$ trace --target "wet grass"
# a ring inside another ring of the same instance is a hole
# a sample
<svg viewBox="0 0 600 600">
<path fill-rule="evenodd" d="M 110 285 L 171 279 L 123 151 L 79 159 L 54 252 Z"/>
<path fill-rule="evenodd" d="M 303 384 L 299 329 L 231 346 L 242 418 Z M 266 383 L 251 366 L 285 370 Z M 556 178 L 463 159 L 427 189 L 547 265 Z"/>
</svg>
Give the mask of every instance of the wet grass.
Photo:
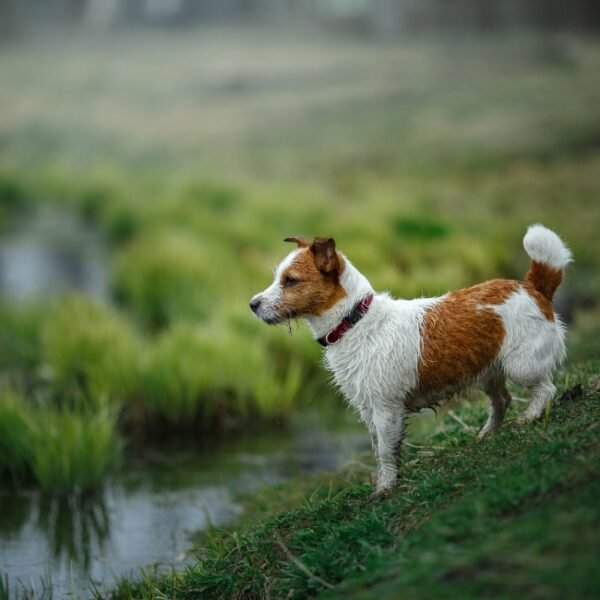
<svg viewBox="0 0 600 600">
<path fill-rule="evenodd" d="M 388 497 L 373 500 L 368 466 L 355 463 L 339 473 L 316 477 L 309 481 L 288 483 L 250 499 L 244 521 L 232 528 L 212 532 L 198 551 L 198 562 L 183 571 L 161 576 L 143 572 L 139 581 L 122 580 L 110 598 L 303 598 L 312 596 L 366 598 L 429 598 L 450 593 L 462 598 L 504 598 L 525 595 L 529 598 L 594 597 L 600 588 L 595 561 L 599 545 L 595 532 L 600 521 L 598 474 L 600 467 L 597 436 L 598 402 L 598 363 L 563 373 L 559 385 L 561 399 L 540 424 L 518 428 L 509 422 L 497 435 L 478 443 L 472 430 L 486 419 L 484 406 L 460 403 L 452 408 L 459 421 L 447 416 L 426 434 L 408 437 L 414 443 L 406 448 L 400 487 Z"/>
<path fill-rule="evenodd" d="M 523 277 L 528 264 L 520 241 L 528 224 L 539 221 L 557 230 L 570 245 L 576 258 L 557 299 L 557 309 L 571 320 L 570 355 L 579 362 L 598 355 L 600 272 L 598 235 L 600 181 L 598 41 L 567 36 L 551 48 L 565 60 L 547 60 L 547 39 L 523 36 L 510 40 L 416 41 L 371 46 L 344 39 L 327 40 L 247 34 L 244 43 L 223 34 L 177 37 L 172 45 L 144 35 L 81 46 L 83 40 L 39 41 L 12 48 L 0 57 L 4 117 L 0 122 L 0 232 L 8 227 L 11 217 L 48 203 L 78 213 L 100 230 L 108 245 L 111 294 L 108 304 L 77 296 L 26 306 L 0 305 L 0 414 L 7 431 L 18 418 L 81 419 L 86 410 L 114 428 L 113 441 L 146 432 L 206 434 L 209 430 L 283 416 L 304 402 L 329 402 L 333 397 L 319 364 L 320 350 L 303 327 L 269 329 L 249 315 L 247 300 L 269 283 L 272 266 L 290 249 L 280 241 L 288 235 L 334 235 L 340 247 L 376 287 L 406 297 L 438 294 L 494 277 Z M 19 458 L 25 445 L 12 433 L 14 450 L 3 455 L 2 470 L 13 481 L 28 477 L 49 488 L 51 477 Z M 95 480 L 115 463 L 98 454 Z M 198 54 L 211 56 L 211 73 L 198 70 Z M 64 474 L 77 471 L 66 468 L 54 474 L 58 487 L 64 486 Z M 14 394 L 23 400 L 15 409 Z"/>
<path fill-rule="evenodd" d="M 116 408 L 97 400 L 93 406 L 80 404 L 76 407 L 32 406 L 32 402 L 16 391 L 3 390 L 0 400 L 0 476 L 12 483 L 19 484 L 35 481 L 44 491 L 64 493 L 73 491 L 87 493 L 102 483 L 109 469 L 119 457 L 121 443 L 117 428 L 118 413 Z"/>
<path fill-rule="evenodd" d="M 77 296 L 63 298 L 48 310 L 41 328 L 42 347 L 41 354 L 45 371 L 44 375 L 55 395 L 63 393 L 69 397 L 83 397 L 89 399 L 106 397 L 116 401 L 125 398 L 134 387 L 137 365 L 136 340 L 129 324 L 111 309 L 85 297 Z M 62 398 L 57 401 L 63 406 L 68 401 Z"/>
<path fill-rule="evenodd" d="M 108 406 L 100 406 L 93 411 L 87 410 L 79 412 L 66 409 L 35 412 L 31 444 L 32 454 L 31 469 L 35 480 L 43 490 L 54 492 L 89 491 L 97 487 L 104 479 L 109 469 L 119 457 L 121 444 L 117 430 L 117 410 Z"/>
</svg>

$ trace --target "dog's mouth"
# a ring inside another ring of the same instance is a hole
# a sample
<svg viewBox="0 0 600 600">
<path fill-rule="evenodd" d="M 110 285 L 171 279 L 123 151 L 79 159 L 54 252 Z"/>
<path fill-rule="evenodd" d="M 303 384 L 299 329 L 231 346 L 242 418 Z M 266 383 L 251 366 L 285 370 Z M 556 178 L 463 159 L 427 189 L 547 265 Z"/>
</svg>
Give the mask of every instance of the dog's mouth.
<svg viewBox="0 0 600 600">
<path fill-rule="evenodd" d="M 290 307 L 286 307 L 280 300 L 274 301 L 262 297 L 258 295 L 252 298 L 249 304 L 254 315 L 268 325 L 274 325 L 285 324 L 291 320 L 295 319 L 299 316 L 298 311 Z"/>
<path fill-rule="evenodd" d="M 266 324 L 275 326 L 284 324 L 298 317 L 297 311 L 287 311 L 282 315 L 268 316 L 260 317 Z"/>
</svg>

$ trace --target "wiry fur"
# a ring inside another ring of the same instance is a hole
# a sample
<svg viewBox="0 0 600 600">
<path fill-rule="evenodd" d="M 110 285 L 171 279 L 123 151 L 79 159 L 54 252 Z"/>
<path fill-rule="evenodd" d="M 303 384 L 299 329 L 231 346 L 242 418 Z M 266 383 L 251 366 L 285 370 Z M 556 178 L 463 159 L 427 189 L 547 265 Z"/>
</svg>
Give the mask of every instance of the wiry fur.
<svg viewBox="0 0 600 600">
<path fill-rule="evenodd" d="M 507 379 L 526 386 L 532 391 L 532 401 L 519 420 L 529 421 L 540 417 L 555 393 L 551 374 L 565 357 L 564 328 L 553 312 L 542 267 L 536 276 L 525 281 L 495 280 L 439 297 L 408 300 L 394 299 L 385 293 L 376 293 L 365 316 L 337 342 L 326 349 L 325 364 L 332 373 L 334 382 L 368 427 L 378 463 L 377 492 L 385 491 L 396 483 L 398 468 L 397 462 L 407 414 L 434 405 L 445 397 L 472 384 L 485 390 L 490 399 L 489 417 L 479 434 L 483 436 L 499 427 L 511 399 L 506 387 Z M 340 253 L 337 270 L 316 275 L 309 259 L 314 256 L 315 264 L 322 264 L 321 246 L 290 238 L 300 245 L 277 268 L 274 284 L 253 298 L 251 306 L 256 315 L 270 323 L 283 322 L 290 314 L 305 317 L 315 338 L 320 338 L 335 328 L 360 300 L 373 291 L 367 279 Z M 526 234 L 524 244 L 533 261 L 548 268 L 548 277 L 555 271 L 562 272 L 572 255 L 557 235 L 537 224 Z M 318 294 L 325 285 L 334 290 L 335 304 L 300 314 L 296 309 L 297 298 Z M 297 272 L 300 265 L 309 272 L 304 278 L 300 272 L 300 288 L 291 295 L 284 290 L 285 273 Z M 330 259 L 333 239 L 327 241 Z"/>
</svg>

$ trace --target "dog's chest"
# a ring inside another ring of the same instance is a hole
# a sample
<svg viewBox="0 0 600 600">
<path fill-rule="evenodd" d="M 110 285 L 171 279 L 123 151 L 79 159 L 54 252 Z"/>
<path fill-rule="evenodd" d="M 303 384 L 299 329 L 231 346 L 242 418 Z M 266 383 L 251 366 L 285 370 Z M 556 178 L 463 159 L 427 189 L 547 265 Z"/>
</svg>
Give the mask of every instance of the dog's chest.
<svg viewBox="0 0 600 600">
<path fill-rule="evenodd" d="M 325 362 L 328 369 L 332 372 L 335 383 L 348 401 L 354 406 L 358 408 L 365 404 L 374 406 L 379 402 L 402 401 L 417 385 L 417 367 L 420 354 L 420 328 L 422 307 L 411 303 L 386 302 L 384 306 L 377 307 L 371 312 L 337 344 L 328 347 Z"/>
<path fill-rule="evenodd" d="M 335 384 L 350 403 L 358 406 L 363 398 L 374 394 L 381 384 L 374 375 L 372 367 L 373 358 L 365 348 L 356 348 L 352 351 L 340 348 L 328 350 L 325 363 L 327 367 L 332 373 Z"/>
</svg>

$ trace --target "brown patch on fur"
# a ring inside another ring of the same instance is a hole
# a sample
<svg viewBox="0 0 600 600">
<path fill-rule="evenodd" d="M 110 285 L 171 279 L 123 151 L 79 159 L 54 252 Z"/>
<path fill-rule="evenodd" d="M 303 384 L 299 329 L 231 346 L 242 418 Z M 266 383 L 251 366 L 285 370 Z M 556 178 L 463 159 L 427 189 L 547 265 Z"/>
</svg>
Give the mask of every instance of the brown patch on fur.
<svg viewBox="0 0 600 600">
<path fill-rule="evenodd" d="M 541 293 L 536 289 L 530 281 L 524 281 L 523 287 L 527 292 L 536 302 L 540 310 L 546 319 L 550 321 L 554 321 L 555 317 L 552 303 Z"/>
<path fill-rule="evenodd" d="M 290 266 L 282 273 L 280 282 L 283 290 L 281 309 L 285 314 L 294 316 L 311 315 L 320 315 L 333 306 L 347 295 L 345 290 L 339 282 L 339 278 L 345 267 L 344 259 L 339 253 L 335 252 L 335 268 L 331 267 L 333 259 L 329 254 L 324 264 L 324 257 L 313 251 L 313 245 L 301 251 Z M 334 270 L 323 272 L 318 265 L 326 264 Z M 289 277 L 296 281 L 291 285 L 285 284 Z"/>
<path fill-rule="evenodd" d="M 482 305 L 500 305 L 520 286 L 520 282 L 509 280 L 492 280 L 472 287 L 452 292 L 437 304 L 426 311 L 421 329 L 422 343 L 422 352 L 418 366 L 419 385 L 416 391 L 420 394 L 441 392 L 446 389 L 458 388 L 466 382 L 475 378 L 493 363 L 501 347 L 505 334 L 502 318 L 490 308 L 482 308 Z"/>
<path fill-rule="evenodd" d="M 339 276 L 340 261 L 333 238 L 316 237 L 310 247 L 311 252 L 314 256 L 315 265 L 323 274 Z"/>
<path fill-rule="evenodd" d="M 554 268 L 548 264 L 532 260 L 530 268 L 525 277 L 525 281 L 531 284 L 535 290 L 536 290 L 549 301 L 552 301 L 555 292 L 563 278 L 563 270 Z"/>
</svg>

